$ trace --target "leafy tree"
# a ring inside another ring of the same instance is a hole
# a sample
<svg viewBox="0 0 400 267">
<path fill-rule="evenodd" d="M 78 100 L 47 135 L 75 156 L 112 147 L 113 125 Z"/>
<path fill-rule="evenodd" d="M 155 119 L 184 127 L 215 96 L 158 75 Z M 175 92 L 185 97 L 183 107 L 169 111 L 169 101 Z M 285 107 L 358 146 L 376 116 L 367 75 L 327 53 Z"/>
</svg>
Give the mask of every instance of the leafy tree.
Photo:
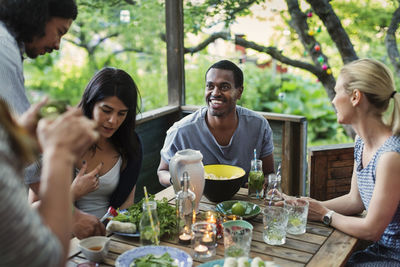
<svg viewBox="0 0 400 267">
<path fill-rule="evenodd" d="M 316 33 L 321 28 L 329 34 L 329 43 L 336 46 L 336 55 L 340 57 L 342 63 L 347 63 L 359 58 L 350 37 L 357 41 L 360 46 L 365 41 L 367 45 L 377 39 L 382 39 L 387 28 L 386 44 L 388 55 L 396 71 L 400 72 L 400 59 L 397 47 L 395 34 L 400 20 L 400 13 L 398 1 L 386 1 L 389 7 L 383 8 L 380 1 L 336 1 L 332 6 L 329 0 L 306 0 L 307 4 L 297 0 L 285 0 L 288 10 L 282 13 L 292 30 L 292 36 L 301 41 L 303 54 L 309 55 L 308 60 L 296 58 L 278 47 L 258 44 L 241 37 L 235 37 L 234 42 L 239 45 L 266 54 L 283 63 L 306 71 L 316 76 L 323 85 L 331 101 L 335 94 L 334 90 L 335 80 L 330 61 L 337 63 L 334 53 L 328 53 L 324 51 L 327 43 L 326 36 L 322 35 L 321 41 Z M 254 0 L 242 1 L 229 1 L 205 0 L 201 4 L 198 0 L 196 5 L 188 1 L 186 12 L 191 15 L 185 17 L 186 29 L 194 33 L 199 33 L 200 29 L 211 27 L 219 23 L 223 23 L 227 26 L 232 24 L 238 16 L 249 14 L 251 6 L 255 4 L 263 4 L 267 5 L 269 1 Z M 205 48 L 209 44 L 220 38 L 231 42 L 231 35 L 228 31 L 214 33 L 206 38 L 202 43 L 191 48 L 187 48 L 187 52 L 193 53 Z M 335 9 L 342 11 L 343 19 L 351 21 L 347 32 Z M 365 53 L 360 49 L 360 53 L 364 56 L 377 55 L 380 51 Z M 350 136 L 355 134 L 349 126 L 346 130 Z M 315 22 L 312 18 L 316 13 L 320 22 Z M 320 24 L 319 28 L 314 29 L 312 24 Z M 381 38 L 375 38 L 381 34 Z M 390 14 L 393 14 L 390 21 Z M 377 45 L 372 48 L 380 47 Z"/>
</svg>

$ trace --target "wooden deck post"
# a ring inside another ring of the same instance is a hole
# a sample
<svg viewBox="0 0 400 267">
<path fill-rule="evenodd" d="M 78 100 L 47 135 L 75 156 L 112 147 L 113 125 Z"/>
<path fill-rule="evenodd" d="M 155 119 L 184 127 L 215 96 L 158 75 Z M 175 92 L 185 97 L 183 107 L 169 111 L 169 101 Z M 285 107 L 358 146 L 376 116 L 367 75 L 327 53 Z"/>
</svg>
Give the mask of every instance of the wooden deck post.
<svg viewBox="0 0 400 267">
<path fill-rule="evenodd" d="M 185 104 L 185 80 L 184 57 L 184 45 L 183 38 L 184 34 L 183 25 L 183 1 L 179 0 L 166 0 L 165 4 L 166 20 L 166 32 L 167 54 L 168 100 L 168 105 L 176 105 L 180 106 Z"/>
</svg>

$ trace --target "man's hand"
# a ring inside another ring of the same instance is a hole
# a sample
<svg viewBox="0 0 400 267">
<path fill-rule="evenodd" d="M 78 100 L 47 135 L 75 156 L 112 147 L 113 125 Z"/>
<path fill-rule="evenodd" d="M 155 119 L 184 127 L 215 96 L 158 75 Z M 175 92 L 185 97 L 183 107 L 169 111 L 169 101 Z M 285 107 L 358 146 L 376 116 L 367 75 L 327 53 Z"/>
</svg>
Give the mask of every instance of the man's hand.
<svg viewBox="0 0 400 267">
<path fill-rule="evenodd" d="M 98 218 L 94 216 L 79 210 L 75 208 L 73 222 L 73 233 L 76 238 L 81 239 L 92 236 L 97 236 L 99 235 L 104 236 L 106 232 L 104 224 L 100 222 Z"/>
</svg>

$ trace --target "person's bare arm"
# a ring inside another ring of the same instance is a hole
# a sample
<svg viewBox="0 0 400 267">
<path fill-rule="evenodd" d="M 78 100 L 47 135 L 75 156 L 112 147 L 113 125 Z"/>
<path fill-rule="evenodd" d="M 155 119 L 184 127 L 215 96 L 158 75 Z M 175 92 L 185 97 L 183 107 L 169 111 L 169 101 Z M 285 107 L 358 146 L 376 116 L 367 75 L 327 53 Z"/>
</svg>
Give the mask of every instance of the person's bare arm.
<svg viewBox="0 0 400 267">
<path fill-rule="evenodd" d="M 367 215 L 363 218 L 348 216 L 338 213 L 334 213 L 332 217 L 332 221 L 331 225 L 343 232 L 361 239 L 376 241 L 380 239 L 384 231 L 392 219 L 396 211 L 400 201 L 400 172 L 400 155 L 395 152 L 390 152 L 382 155 L 378 163 L 376 174 L 376 181 L 372 197 L 370 203 Z M 309 209 L 317 219 L 322 220 L 323 215 L 330 210 L 321 204 L 321 202 L 311 200 Z M 330 206 L 333 210 L 342 208 L 346 203 L 339 203 L 339 200 L 329 202 Z M 346 201 L 346 198 L 341 198 L 340 201 Z M 346 204 L 351 206 L 351 203 Z"/>
<path fill-rule="evenodd" d="M 169 166 L 167 162 L 165 162 L 161 157 L 159 166 L 157 172 L 160 184 L 166 187 L 170 185 L 171 185 L 170 180 L 171 177 L 169 171 Z"/>
<path fill-rule="evenodd" d="M 125 201 L 120 207 L 120 209 L 125 209 L 131 206 L 134 202 L 135 191 L 136 185 L 135 185 L 128 197 Z"/>
<path fill-rule="evenodd" d="M 365 209 L 359 193 L 359 189 L 358 188 L 356 172 L 354 167 L 353 172 L 351 180 L 351 188 L 349 193 L 345 195 L 329 200 L 322 202 L 323 205 L 329 209 L 333 210 L 341 214 L 346 215 L 354 215 L 360 213 Z M 357 166 L 356 165 L 355 161 L 353 166 Z"/>
<path fill-rule="evenodd" d="M 261 159 L 262 162 L 262 166 L 264 175 L 264 187 L 265 189 L 268 184 L 268 176 L 270 173 L 274 173 L 274 161 L 273 154 L 270 155 L 265 157 Z"/>
<path fill-rule="evenodd" d="M 76 109 L 71 109 L 53 121 L 47 120 L 43 120 L 39 121 L 37 132 L 38 139 L 43 151 L 43 162 L 41 182 L 39 196 L 41 200 L 38 206 L 38 211 L 41 215 L 44 223 L 50 228 L 53 233 L 59 240 L 63 248 L 64 260 L 68 253 L 70 238 L 72 218 L 72 199 L 70 191 L 70 186 L 73 173 L 73 165 L 76 160 L 98 137 L 98 133 L 94 130 L 96 123 L 82 116 L 81 112 Z M 75 131 L 69 131 L 72 127 Z"/>
<path fill-rule="evenodd" d="M 36 183 L 29 184 L 29 190 L 28 195 L 29 203 L 32 204 L 35 202 L 40 200 L 38 194 L 39 194 L 40 182 L 36 182 Z"/>
</svg>

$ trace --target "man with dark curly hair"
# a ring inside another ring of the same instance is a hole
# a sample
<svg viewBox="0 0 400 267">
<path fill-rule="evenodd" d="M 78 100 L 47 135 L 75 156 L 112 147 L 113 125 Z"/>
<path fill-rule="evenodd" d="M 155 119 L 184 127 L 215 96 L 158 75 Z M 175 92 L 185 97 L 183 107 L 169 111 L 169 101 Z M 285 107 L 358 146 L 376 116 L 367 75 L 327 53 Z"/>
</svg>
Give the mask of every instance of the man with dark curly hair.
<svg viewBox="0 0 400 267">
<path fill-rule="evenodd" d="M 59 49 L 61 39 L 68 31 L 72 23 L 76 18 L 78 13 L 76 4 L 74 0 L 0 0 L 0 98 L 4 99 L 13 111 L 15 113 L 19 115 L 26 111 L 30 106 L 24 85 L 23 66 L 23 60 L 25 55 L 31 58 L 35 58 L 39 55 L 43 55 Z M 104 227 L 95 216 L 90 215 L 75 209 L 74 216 L 74 221 L 73 230 L 76 237 L 83 238 L 92 235 L 103 235 L 105 232 Z M 39 173 L 37 164 L 33 164 L 26 169 L 25 177 L 25 181 L 35 180 Z M 37 195 L 39 188 L 31 187 Z"/>
</svg>

